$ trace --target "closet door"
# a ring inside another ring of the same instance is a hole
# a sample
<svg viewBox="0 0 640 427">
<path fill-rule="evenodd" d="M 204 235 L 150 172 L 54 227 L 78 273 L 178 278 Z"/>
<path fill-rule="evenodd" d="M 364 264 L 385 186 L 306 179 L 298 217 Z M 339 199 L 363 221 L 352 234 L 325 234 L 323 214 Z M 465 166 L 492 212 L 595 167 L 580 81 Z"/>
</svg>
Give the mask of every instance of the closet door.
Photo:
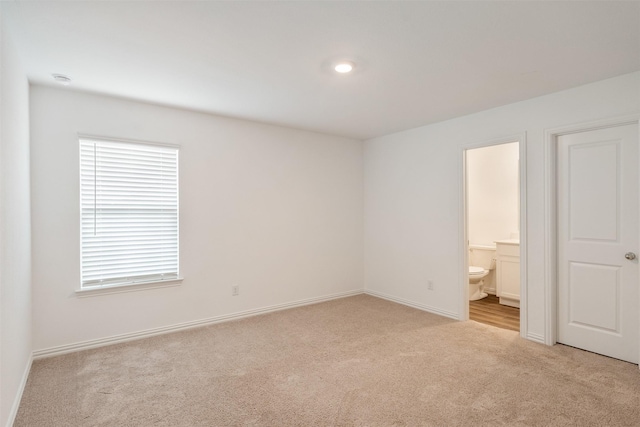
<svg viewBox="0 0 640 427">
<path fill-rule="evenodd" d="M 634 257 L 638 252 L 638 125 L 634 124 L 565 135 L 558 138 L 558 272 L 558 342 L 638 364 L 638 305 L 638 259 Z"/>
</svg>

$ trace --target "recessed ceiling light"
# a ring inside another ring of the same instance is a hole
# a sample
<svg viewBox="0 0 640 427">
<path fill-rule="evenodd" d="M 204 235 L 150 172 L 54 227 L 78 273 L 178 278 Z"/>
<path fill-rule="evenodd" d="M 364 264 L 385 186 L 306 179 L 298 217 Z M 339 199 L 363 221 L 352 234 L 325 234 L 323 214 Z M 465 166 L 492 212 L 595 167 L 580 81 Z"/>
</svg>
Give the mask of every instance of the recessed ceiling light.
<svg viewBox="0 0 640 427">
<path fill-rule="evenodd" d="M 336 64 L 334 68 L 336 72 L 344 74 L 352 71 L 354 67 L 354 63 L 344 61 L 337 64 Z"/>
<path fill-rule="evenodd" d="M 57 82 L 65 86 L 70 84 L 72 79 L 67 76 L 60 74 L 52 74 L 53 79 Z"/>
</svg>

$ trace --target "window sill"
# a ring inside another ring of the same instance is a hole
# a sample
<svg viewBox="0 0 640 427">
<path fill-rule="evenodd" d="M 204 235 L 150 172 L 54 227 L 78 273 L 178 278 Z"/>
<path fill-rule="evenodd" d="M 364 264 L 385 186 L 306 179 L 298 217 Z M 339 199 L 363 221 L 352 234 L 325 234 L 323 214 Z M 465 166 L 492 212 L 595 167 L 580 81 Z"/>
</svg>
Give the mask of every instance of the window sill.
<svg viewBox="0 0 640 427">
<path fill-rule="evenodd" d="M 168 280 L 127 284 L 100 286 L 82 289 L 76 289 L 75 292 L 76 296 L 81 298 L 95 296 L 110 294 L 129 292 L 178 286 L 182 285 L 183 278 L 179 277 L 179 278 Z"/>
</svg>

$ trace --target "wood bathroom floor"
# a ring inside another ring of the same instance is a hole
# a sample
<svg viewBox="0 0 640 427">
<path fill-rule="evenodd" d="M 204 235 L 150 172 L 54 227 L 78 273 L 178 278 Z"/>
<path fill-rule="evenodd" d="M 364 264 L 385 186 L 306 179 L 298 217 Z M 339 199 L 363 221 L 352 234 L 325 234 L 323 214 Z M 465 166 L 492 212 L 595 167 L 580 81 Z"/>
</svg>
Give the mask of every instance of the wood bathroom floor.
<svg viewBox="0 0 640 427">
<path fill-rule="evenodd" d="M 499 304 L 499 298 L 494 295 L 490 295 L 480 300 L 469 302 L 469 316 L 471 320 L 497 327 L 510 330 L 519 331 L 520 320 L 519 319 L 519 309 Z"/>
</svg>

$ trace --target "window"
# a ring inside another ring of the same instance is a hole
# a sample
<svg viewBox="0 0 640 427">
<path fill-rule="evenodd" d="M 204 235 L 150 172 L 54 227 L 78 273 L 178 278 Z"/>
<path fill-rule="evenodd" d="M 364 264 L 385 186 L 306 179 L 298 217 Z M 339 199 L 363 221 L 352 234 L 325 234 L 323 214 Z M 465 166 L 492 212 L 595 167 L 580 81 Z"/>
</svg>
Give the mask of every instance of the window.
<svg viewBox="0 0 640 427">
<path fill-rule="evenodd" d="M 178 147 L 122 142 L 80 137 L 81 238 L 81 287 L 85 289 L 167 281 L 179 279 L 178 224 Z"/>
</svg>

